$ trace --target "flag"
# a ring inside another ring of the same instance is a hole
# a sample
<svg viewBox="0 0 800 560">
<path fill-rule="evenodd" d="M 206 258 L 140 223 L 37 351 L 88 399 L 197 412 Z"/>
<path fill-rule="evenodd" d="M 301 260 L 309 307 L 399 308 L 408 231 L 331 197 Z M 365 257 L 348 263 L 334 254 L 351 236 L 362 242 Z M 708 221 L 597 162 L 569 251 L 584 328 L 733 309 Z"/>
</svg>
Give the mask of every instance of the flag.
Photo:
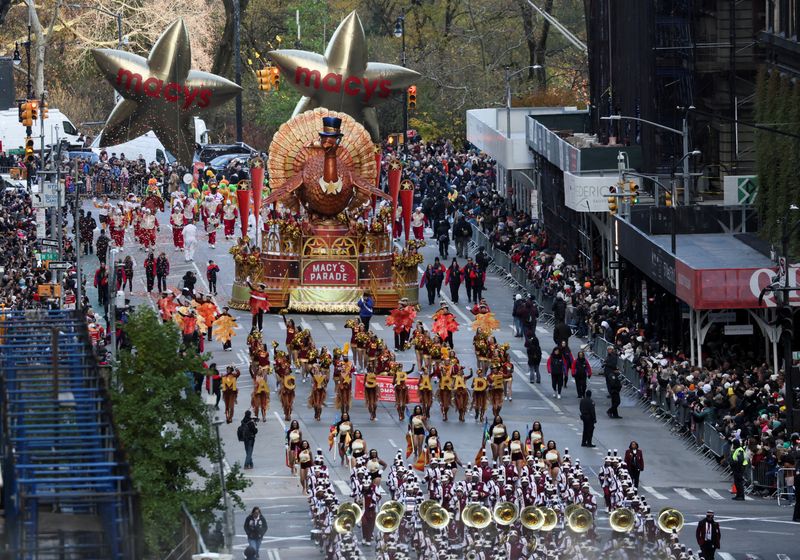
<svg viewBox="0 0 800 560">
<path fill-rule="evenodd" d="M 478 465 L 479 464 L 481 459 L 485 453 L 484 449 L 485 441 L 484 441 L 475 457 L 474 462 L 474 464 Z"/>
<path fill-rule="evenodd" d="M 425 466 L 427 463 L 427 452 L 422 452 L 419 456 L 415 464 L 414 463 L 414 468 L 419 471 L 424 471 Z"/>
<path fill-rule="evenodd" d="M 410 457 L 413 452 L 413 444 L 412 437 L 410 432 L 407 432 L 406 437 L 406 453 L 405 455 L 406 459 Z"/>
<path fill-rule="evenodd" d="M 333 447 L 335 437 L 336 427 L 333 423 L 330 427 L 328 437 L 329 449 L 330 451 Z"/>
</svg>

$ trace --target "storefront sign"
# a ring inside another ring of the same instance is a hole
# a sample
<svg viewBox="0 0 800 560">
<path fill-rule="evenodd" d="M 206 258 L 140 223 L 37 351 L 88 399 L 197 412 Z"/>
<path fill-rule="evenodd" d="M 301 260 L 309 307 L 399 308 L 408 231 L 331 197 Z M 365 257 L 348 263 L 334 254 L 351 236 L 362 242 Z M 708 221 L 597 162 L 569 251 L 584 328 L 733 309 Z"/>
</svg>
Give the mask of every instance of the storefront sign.
<svg viewBox="0 0 800 560">
<path fill-rule="evenodd" d="M 672 293 L 676 293 L 676 262 L 674 256 L 670 253 L 651 242 L 642 232 L 621 219 L 617 219 L 615 223 L 617 232 L 618 253 L 657 283 Z"/>
<path fill-rule="evenodd" d="M 751 176 L 728 175 L 724 177 L 723 187 L 724 189 L 724 205 L 751 205 L 755 203 L 758 190 L 758 176 Z"/>
<path fill-rule="evenodd" d="M 379 401 L 395 402 L 395 398 L 394 387 L 391 376 L 377 376 L 377 385 L 379 393 Z M 408 390 L 408 399 L 409 403 L 419 403 L 418 387 L 419 379 L 408 377 L 406 383 Z M 357 400 L 365 400 L 365 374 L 357 374 L 355 377 L 355 387 L 354 398 Z"/>
<path fill-rule="evenodd" d="M 303 269 L 303 285 L 339 286 L 346 285 L 356 285 L 358 276 L 355 266 L 350 262 L 346 261 L 335 261 L 320 260 L 308 262 Z"/>
<path fill-rule="evenodd" d="M 609 188 L 617 184 L 617 175 L 601 176 L 579 176 L 565 171 L 564 176 L 564 194 L 566 206 L 577 212 L 609 212 L 608 202 Z"/>
</svg>

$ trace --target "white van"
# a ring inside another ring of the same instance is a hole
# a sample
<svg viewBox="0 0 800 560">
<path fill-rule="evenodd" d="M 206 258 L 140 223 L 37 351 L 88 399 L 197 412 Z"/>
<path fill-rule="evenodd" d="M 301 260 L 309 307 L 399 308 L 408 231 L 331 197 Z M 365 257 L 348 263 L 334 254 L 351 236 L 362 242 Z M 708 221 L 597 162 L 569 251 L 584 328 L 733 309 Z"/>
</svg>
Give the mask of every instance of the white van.
<svg viewBox="0 0 800 560">
<path fill-rule="evenodd" d="M 110 157 L 112 153 L 118 156 L 124 154 L 127 159 L 137 159 L 141 154 L 148 163 L 153 161 L 173 163 L 177 160 L 163 145 L 152 130 L 137 138 L 117 145 L 99 148 L 100 133 L 91 144 L 92 151 L 99 154 L 104 150 Z M 194 117 L 195 142 L 201 144 L 207 143 L 208 131 L 205 122 L 200 117 Z"/>
<path fill-rule="evenodd" d="M 44 139 L 45 147 L 56 145 L 62 140 L 66 139 L 72 144 L 77 144 L 79 135 L 78 130 L 65 114 L 55 108 L 48 108 L 48 117 L 44 122 Z M 26 128 L 19 121 L 19 109 L 16 107 L 0 111 L 0 141 L 5 152 L 24 149 L 26 134 Z M 38 118 L 32 125 L 32 137 L 34 141 L 35 151 L 40 151 L 40 122 Z"/>
</svg>

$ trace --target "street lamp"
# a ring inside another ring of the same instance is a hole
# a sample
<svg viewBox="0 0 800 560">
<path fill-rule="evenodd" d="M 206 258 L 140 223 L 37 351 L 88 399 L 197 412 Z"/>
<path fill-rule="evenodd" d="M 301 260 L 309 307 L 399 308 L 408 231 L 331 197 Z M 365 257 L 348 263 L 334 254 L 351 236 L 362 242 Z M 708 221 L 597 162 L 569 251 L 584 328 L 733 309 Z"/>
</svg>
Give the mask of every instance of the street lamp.
<svg viewBox="0 0 800 560">
<path fill-rule="evenodd" d="M 669 127 L 659 123 L 636 117 L 619 115 L 612 115 L 599 118 L 602 120 L 608 120 L 612 121 L 629 120 L 644 123 L 681 136 L 683 141 L 683 150 L 684 158 L 690 153 L 688 146 L 689 139 L 688 120 L 688 111 L 693 110 L 695 106 L 690 106 L 685 108 L 682 124 L 682 129 L 680 130 Z M 688 206 L 691 202 L 690 187 L 690 176 L 688 159 L 682 159 L 683 163 L 684 204 Z"/>
<path fill-rule="evenodd" d="M 405 30 L 405 13 L 403 12 L 396 20 L 393 32 L 393 36 L 402 40 L 401 47 L 401 65 L 406 68 L 406 53 Z M 405 153 L 409 152 L 407 147 L 408 141 L 408 92 L 406 88 L 403 93 L 403 149 Z"/>
<path fill-rule="evenodd" d="M 506 93 L 506 137 L 510 139 L 511 107 L 512 98 L 511 85 L 511 78 L 527 70 L 532 69 L 536 70 L 544 68 L 543 66 L 538 64 L 527 66 L 512 73 L 510 72 L 511 66 L 508 65 L 504 66 L 505 71 Z"/>
<path fill-rule="evenodd" d="M 223 519 L 224 517 L 224 548 L 227 553 L 233 553 L 233 542 L 235 534 L 233 523 L 233 510 L 229 494 L 227 490 L 224 465 L 223 460 L 224 457 L 221 442 L 220 431 L 220 427 L 222 420 L 216 416 L 216 409 L 214 396 L 209 394 L 205 402 L 207 409 L 209 422 L 214 430 L 217 446 L 217 466 L 223 500 L 224 508 Z"/>
<path fill-rule="evenodd" d="M 19 66 L 21 63 L 21 55 L 19 50 L 19 46 L 18 42 L 15 42 L 15 47 L 12 60 L 14 66 Z"/>
</svg>

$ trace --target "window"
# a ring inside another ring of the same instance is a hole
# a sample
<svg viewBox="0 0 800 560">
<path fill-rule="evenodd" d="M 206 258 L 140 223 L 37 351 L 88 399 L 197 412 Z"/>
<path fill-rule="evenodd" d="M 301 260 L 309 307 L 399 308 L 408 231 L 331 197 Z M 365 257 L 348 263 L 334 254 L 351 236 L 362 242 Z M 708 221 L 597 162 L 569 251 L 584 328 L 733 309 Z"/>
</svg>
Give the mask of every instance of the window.
<svg viewBox="0 0 800 560">
<path fill-rule="evenodd" d="M 65 134 L 70 135 L 77 136 L 79 133 L 71 122 L 65 119 L 62 123 L 62 129 Z"/>
</svg>

